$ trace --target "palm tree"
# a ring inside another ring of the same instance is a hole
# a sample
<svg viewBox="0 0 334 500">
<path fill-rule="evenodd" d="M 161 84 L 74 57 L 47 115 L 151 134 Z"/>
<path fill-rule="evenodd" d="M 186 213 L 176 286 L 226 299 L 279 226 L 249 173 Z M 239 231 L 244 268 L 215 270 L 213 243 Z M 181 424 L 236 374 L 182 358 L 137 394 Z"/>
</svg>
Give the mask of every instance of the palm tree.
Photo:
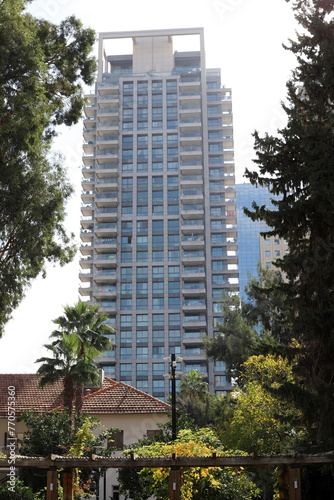
<svg viewBox="0 0 334 500">
<path fill-rule="evenodd" d="M 71 416 L 73 412 L 73 404 L 74 400 L 76 415 L 81 413 L 84 383 L 94 384 L 98 382 L 98 369 L 94 361 L 95 357 L 112 348 L 111 340 L 106 336 L 114 331 L 105 323 L 108 318 L 107 314 L 98 312 L 99 305 L 91 305 L 85 302 L 80 301 L 73 306 L 64 306 L 65 314 L 52 321 L 61 327 L 53 331 L 50 337 L 55 339 L 52 343 L 44 346 L 52 352 L 52 358 L 40 358 L 37 362 L 43 362 L 37 373 L 42 375 L 40 384 L 53 383 L 63 377 L 64 389 L 64 405 Z"/>
<path fill-rule="evenodd" d="M 192 368 L 187 374 L 184 374 L 179 387 L 179 393 L 177 399 L 177 405 L 180 412 L 191 417 L 197 426 L 202 427 L 208 425 L 210 419 L 209 415 L 210 399 L 210 395 L 207 383 L 203 379 L 205 375 Z"/>
<path fill-rule="evenodd" d="M 52 384 L 61 379 L 63 380 L 64 391 L 63 395 L 64 401 L 64 407 L 72 420 L 73 409 L 73 405 L 75 394 L 75 388 L 77 384 L 82 382 L 91 383 L 95 383 L 98 379 L 98 373 L 95 365 L 87 357 L 78 359 L 76 355 L 76 342 L 74 337 L 64 335 L 59 341 L 44 346 L 52 353 L 52 357 L 44 357 L 40 358 L 35 362 L 42 363 L 37 372 L 41 376 L 40 383 L 42 387 L 48 384 Z"/>
</svg>

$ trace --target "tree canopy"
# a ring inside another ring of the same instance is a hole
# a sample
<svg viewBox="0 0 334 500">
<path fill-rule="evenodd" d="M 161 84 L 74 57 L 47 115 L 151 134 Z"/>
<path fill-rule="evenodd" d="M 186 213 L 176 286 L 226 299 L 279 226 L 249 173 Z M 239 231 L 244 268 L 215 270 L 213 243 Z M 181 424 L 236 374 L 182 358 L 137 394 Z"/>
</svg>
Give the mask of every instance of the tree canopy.
<svg viewBox="0 0 334 500">
<path fill-rule="evenodd" d="M 84 384 L 99 384 L 99 371 L 95 362 L 94 358 L 112 347 L 111 341 L 106 335 L 114 330 L 104 323 L 109 318 L 107 314 L 99 312 L 99 305 L 93 305 L 80 301 L 73 306 L 64 306 L 65 314 L 55 319 L 54 323 L 60 326 L 60 330 L 54 330 L 50 337 L 56 339 L 50 344 L 44 345 L 53 356 L 38 358 L 37 363 L 42 363 L 37 372 L 41 376 L 40 385 L 52 384 L 62 378 L 64 387 L 64 405 L 68 413 L 72 416 L 74 402 L 77 415 L 81 413 Z"/>
<path fill-rule="evenodd" d="M 247 212 L 253 220 L 263 220 L 273 229 L 268 233 L 286 239 L 290 252 L 275 263 L 286 276 L 286 281 L 278 285 L 279 289 L 285 296 L 285 320 L 290 333 L 285 339 L 278 339 L 278 349 L 283 355 L 295 360 L 294 369 L 297 383 L 287 383 L 282 386 L 282 393 L 291 398 L 301 409 L 310 432 L 308 444 L 324 450 L 334 448 L 334 367 L 332 354 L 334 347 L 334 255 L 333 251 L 334 231 L 333 217 L 334 211 L 334 194 L 333 171 L 334 143 L 333 133 L 334 117 L 334 67 L 333 63 L 334 37 L 333 1 L 308 0 L 303 2 L 292 2 L 296 17 L 302 28 L 295 40 L 290 40 L 288 48 L 297 57 L 297 66 L 287 84 L 287 102 L 282 105 L 287 115 L 287 125 L 278 131 L 276 136 L 255 134 L 255 142 L 257 170 L 245 172 L 252 183 L 268 187 L 269 191 L 281 197 L 273 201 L 274 211 L 254 203 L 253 209 Z"/>
<path fill-rule="evenodd" d="M 241 498 L 245 500 L 254 498 L 259 491 L 253 482 L 250 475 L 241 468 L 231 468 L 198 467 L 184 468 L 182 473 L 181 500 L 198 500 L 202 499 L 213 500 L 236 500 Z M 214 451 L 221 456 L 228 455 L 232 452 L 223 449 L 220 441 L 212 430 L 204 428 L 196 431 L 186 430 L 181 430 L 178 434 L 177 440 L 172 443 L 157 442 L 146 446 L 135 446 L 131 448 L 138 456 L 147 457 L 165 457 L 175 453 L 179 456 L 211 456 Z M 169 498 L 168 486 L 170 470 L 166 468 L 144 469 L 134 471 L 123 469 L 119 471 L 120 491 L 126 497 L 135 500 L 145 500 L 153 495 L 162 500 Z M 234 450 L 233 455 L 239 454 Z"/>
<path fill-rule="evenodd" d="M 52 139 L 56 134 L 56 126 L 62 124 L 69 126 L 76 123 L 81 116 L 84 102 L 83 85 L 93 83 L 96 61 L 90 55 L 95 38 L 93 30 L 84 28 L 79 20 L 72 16 L 56 25 L 44 20 L 37 19 L 24 11 L 30 0 L 1 0 L 0 5 L 0 43 L 2 48 L 0 62 L 0 284 L 0 335 L 13 310 L 19 305 L 31 280 L 43 272 L 46 261 L 63 265 L 73 258 L 75 251 L 71 236 L 65 229 L 64 224 L 66 203 L 72 192 L 61 158 L 51 154 Z"/>
</svg>

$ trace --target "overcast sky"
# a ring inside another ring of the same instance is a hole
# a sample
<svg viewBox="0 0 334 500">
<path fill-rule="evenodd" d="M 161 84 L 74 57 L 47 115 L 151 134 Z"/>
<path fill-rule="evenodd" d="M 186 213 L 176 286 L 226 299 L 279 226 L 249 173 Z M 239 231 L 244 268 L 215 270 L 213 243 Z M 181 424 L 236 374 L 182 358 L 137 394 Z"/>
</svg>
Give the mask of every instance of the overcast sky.
<svg viewBox="0 0 334 500">
<path fill-rule="evenodd" d="M 294 34 L 296 27 L 290 4 L 283 0 L 169 0 L 165 2 L 154 0 L 34 0 L 28 10 L 34 15 L 57 23 L 68 16 L 74 14 L 81 19 L 84 25 L 98 32 L 198 27 L 204 27 L 207 67 L 222 68 L 222 83 L 232 88 L 236 166 L 237 182 L 244 182 L 243 173 L 246 167 L 252 168 L 253 148 L 252 132 L 256 130 L 273 134 L 284 124 L 285 116 L 279 104 L 286 95 L 286 83 L 295 64 L 292 55 L 282 47 Z M 62 314 L 64 304 L 74 304 L 78 299 L 79 275 L 79 254 L 74 262 L 62 268 L 48 268 L 47 279 L 37 279 L 27 291 L 26 298 L 15 312 L 0 343 L 0 369 L 2 373 L 34 373 L 38 367 L 33 361 L 46 353 L 42 348 L 53 328 L 52 320 Z M 68 206 L 67 228 L 78 236 L 80 225 L 80 194 L 82 142 L 82 122 L 70 130 L 63 130 L 53 148 L 65 155 L 68 174 L 77 192 Z"/>
</svg>

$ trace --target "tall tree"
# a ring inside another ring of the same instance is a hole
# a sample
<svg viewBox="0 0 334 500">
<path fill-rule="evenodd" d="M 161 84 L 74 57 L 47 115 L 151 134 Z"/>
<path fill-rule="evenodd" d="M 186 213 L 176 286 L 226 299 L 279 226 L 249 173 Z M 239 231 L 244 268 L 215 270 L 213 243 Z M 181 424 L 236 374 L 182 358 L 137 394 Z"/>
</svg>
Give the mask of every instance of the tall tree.
<svg viewBox="0 0 334 500">
<path fill-rule="evenodd" d="M 99 381 L 99 371 L 94 361 L 95 357 L 112 348 L 111 341 L 107 336 L 112 330 L 105 322 L 109 315 L 98 311 L 100 305 L 92 305 L 80 301 L 73 306 L 64 306 L 65 314 L 54 320 L 61 328 L 52 332 L 51 337 L 55 339 L 52 343 L 44 346 L 52 353 L 52 357 L 42 357 L 35 362 L 42 363 L 37 372 L 41 376 L 41 385 L 51 384 L 62 378 L 64 386 L 64 405 L 71 416 L 74 402 L 77 415 L 81 413 L 84 383 L 95 384 Z"/>
<path fill-rule="evenodd" d="M 19 305 L 31 280 L 44 271 L 46 261 L 64 264 L 73 258 L 75 249 L 64 227 L 65 205 L 72 192 L 61 159 L 51 155 L 52 138 L 56 135 L 56 126 L 62 124 L 70 126 L 78 121 L 81 116 L 84 102 L 83 85 L 93 83 L 96 61 L 89 55 L 95 39 L 93 30 L 83 28 L 81 22 L 73 16 L 56 25 L 44 20 L 37 19 L 26 13 L 25 8 L 31 0 L 1 0 L 0 5 L 0 43 L 1 47 L 0 70 L 0 290 L 0 335 L 14 308 Z"/>
<path fill-rule="evenodd" d="M 87 302 L 79 301 L 73 306 L 64 306 L 64 315 L 59 317 L 52 322 L 59 325 L 60 329 L 52 331 L 51 338 L 58 339 L 54 342 L 61 342 L 65 335 L 73 339 L 75 343 L 75 357 L 79 360 L 91 359 L 112 348 L 111 342 L 107 335 L 115 331 L 105 323 L 109 316 L 105 313 L 99 311 L 99 304 L 90 304 Z M 78 380 L 76 386 L 76 396 L 75 400 L 76 412 L 81 413 L 84 382 Z"/>
<path fill-rule="evenodd" d="M 334 123 L 334 67 L 333 63 L 334 47 L 334 2 L 329 0 L 307 0 L 292 2 L 296 17 L 302 29 L 295 40 L 291 41 L 288 48 L 297 57 L 297 66 L 287 86 L 288 95 L 287 102 L 283 107 L 287 115 L 287 125 L 278 132 L 276 137 L 267 135 L 261 137 L 255 132 L 255 141 L 257 170 L 246 174 L 252 183 L 267 187 L 274 195 L 280 195 L 280 199 L 273 201 L 275 211 L 254 203 L 253 210 L 247 212 L 253 220 L 263 220 L 273 229 L 268 233 L 285 239 L 289 246 L 289 253 L 276 263 L 286 275 L 286 282 L 277 286 L 285 294 L 286 320 L 291 326 L 290 336 L 280 341 L 280 351 L 285 355 L 295 359 L 294 370 L 298 383 L 287 383 L 282 386 L 282 393 L 292 398 L 301 409 L 310 432 L 309 443 L 323 450 L 334 448 L 334 369 L 333 354 L 334 346 L 334 194 L 333 171 L 334 143 L 333 129 Z"/>
</svg>

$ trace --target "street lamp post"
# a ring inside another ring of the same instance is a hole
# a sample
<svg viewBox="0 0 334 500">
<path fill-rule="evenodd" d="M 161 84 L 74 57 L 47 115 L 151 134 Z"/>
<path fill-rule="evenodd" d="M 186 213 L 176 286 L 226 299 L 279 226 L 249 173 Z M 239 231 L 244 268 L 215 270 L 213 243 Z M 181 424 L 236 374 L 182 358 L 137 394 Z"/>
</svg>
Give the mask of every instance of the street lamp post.
<svg viewBox="0 0 334 500">
<path fill-rule="evenodd" d="M 171 381 L 171 387 L 172 421 L 172 441 L 175 441 L 177 437 L 177 425 L 176 402 L 176 376 L 183 374 L 180 372 L 176 372 L 177 362 L 181 362 L 183 358 L 177 357 L 173 352 L 170 357 L 164 358 L 164 361 L 168 361 L 170 364 L 170 369 L 169 373 L 163 376 L 168 377 Z M 171 468 L 169 480 L 169 496 L 170 500 L 180 500 L 181 477 L 181 473 L 180 469 L 176 466 L 172 466 Z"/>
<path fill-rule="evenodd" d="M 177 436 L 177 426 L 176 403 L 176 377 L 182 373 L 180 372 L 176 372 L 177 362 L 181 362 L 183 358 L 177 357 L 174 352 L 168 357 L 164 358 L 164 361 L 168 361 L 170 364 L 170 369 L 169 373 L 163 376 L 168 377 L 171 381 L 171 395 L 172 417 L 172 441 L 175 441 Z"/>
</svg>

